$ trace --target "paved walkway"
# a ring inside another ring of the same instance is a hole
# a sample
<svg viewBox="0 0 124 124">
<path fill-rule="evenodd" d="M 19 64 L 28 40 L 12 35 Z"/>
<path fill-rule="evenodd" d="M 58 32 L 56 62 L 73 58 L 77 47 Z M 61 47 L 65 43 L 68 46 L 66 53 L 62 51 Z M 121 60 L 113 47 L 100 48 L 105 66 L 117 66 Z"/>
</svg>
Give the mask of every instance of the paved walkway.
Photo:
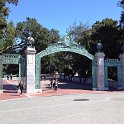
<svg viewBox="0 0 124 124">
<path fill-rule="evenodd" d="M 3 87 L 4 88 L 3 93 L 0 93 L 0 100 L 5 100 L 19 98 L 28 98 L 26 97 L 31 98 L 37 96 L 47 96 L 60 95 L 75 94 L 100 94 L 113 93 L 109 91 L 92 91 L 90 87 L 91 86 L 84 85 L 77 83 L 61 82 L 59 82 L 59 87 L 56 93 L 53 89 L 50 88 L 49 83 L 50 83 L 49 80 L 45 80 L 41 81 L 42 91 L 42 93 L 35 93 L 31 94 L 23 93 L 22 97 L 18 92 L 17 88 L 18 82 L 17 80 L 4 80 L 3 83 L 4 84 Z M 117 91 L 120 92 L 124 92 L 124 91 Z M 115 90 L 114 92 L 116 92 Z"/>
<path fill-rule="evenodd" d="M 22 98 L 10 100 L 3 100 L 5 101 L 0 100 L 0 124 L 124 124 L 124 93 L 122 92 L 109 92 L 105 93 L 97 92 L 97 94 L 91 93 L 76 94 L 76 95 L 72 94 L 59 96 L 43 97 Z"/>
<path fill-rule="evenodd" d="M 3 124 L 57 124 L 124 124 L 124 91 L 92 91 L 89 86 L 80 84 L 65 82 L 60 82 L 59 84 L 59 88 L 57 92 L 53 92 L 49 85 L 49 81 L 42 81 L 41 84 L 43 91 L 42 93 L 28 94 L 24 93 L 21 97 L 17 91 L 17 87 L 16 87 L 18 83 L 16 80 L 4 80 L 4 93 L 0 93 L 0 123 Z M 50 97 L 41 97 L 43 96 L 52 96 Z M 61 95 L 61 97 L 59 96 L 57 95 Z M 67 95 L 64 94 L 69 94 Z"/>
</svg>

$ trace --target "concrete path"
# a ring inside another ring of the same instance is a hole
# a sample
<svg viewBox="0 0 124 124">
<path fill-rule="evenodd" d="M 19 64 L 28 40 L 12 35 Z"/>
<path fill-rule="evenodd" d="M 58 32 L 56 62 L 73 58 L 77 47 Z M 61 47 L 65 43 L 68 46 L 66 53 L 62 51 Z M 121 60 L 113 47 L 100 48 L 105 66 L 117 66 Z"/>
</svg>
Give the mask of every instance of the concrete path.
<svg viewBox="0 0 124 124">
<path fill-rule="evenodd" d="M 40 97 L 42 96 L 38 97 L 37 96 L 30 98 L 21 98 L 9 100 L 0 101 L 0 123 L 3 124 L 124 124 L 124 93 L 122 92 L 110 92 L 112 93 L 100 94 L 96 94 L 92 93 L 88 94 L 79 94 L 55 96 L 45 97 L 46 96 Z"/>
<path fill-rule="evenodd" d="M 85 90 L 85 87 L 87 90 L 87 86 L 83 86 L 80 84 L 72 84 L 60 82 L 59 86 L 60 86 L 57 92 L 53 92 L 53 91 L 49 86 L 49 81 L 41 81 L 43 90 L 43 93 L 29 94 L 24 93 L 22 97 L 17 92 L 16 85 L 19 83 L 16 81 L 4 81 L 4 89 L 5 93 L 0 93 L 0 124 L 54 124 L 124 124 L 124 91 L 115 91 L 111 92 L 103 91 L 97 91 Z M 77 87 L 75 86 L 78 85 Z"/>
</svg>

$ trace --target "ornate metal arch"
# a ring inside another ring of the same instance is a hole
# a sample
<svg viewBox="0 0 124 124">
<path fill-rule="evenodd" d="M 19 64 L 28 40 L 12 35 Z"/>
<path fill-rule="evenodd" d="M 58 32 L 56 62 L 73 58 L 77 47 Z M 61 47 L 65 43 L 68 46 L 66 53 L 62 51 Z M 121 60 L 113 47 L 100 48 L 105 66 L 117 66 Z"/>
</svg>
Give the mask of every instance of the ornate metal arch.
<svg viewBox="0 0 124 124">
<path fill-rule="evenodd" d="M 93 60 L 93 55 L 92 55 L 89 53 L 88 52 L 85 48 L 80 46 L 81 45 L 66 47 L 68 46 L 64 46 L 60 44 L 55 44 L 51 46 L 50 45 L 47 49 L 46 47 L 46 50 L 41 51 L 40 53 L 36 54 L 36 58 L 39 57 L 37 58 L 41 58 L 47 55 L 49 55 L 53 53 L 59 52 L 66 51 L 77 53 L 81 55 L 85 56 L 92 60 Z"/>
<path fill-rule="evenodd" d="M 46 56 L 47 55 L 53 54 L 53 53 L 65 51 L 65 52 L 67 51 L 80 54 L 81 55 L 88 57 L 91 61 L 92 60 L 94 59 L 94 56 L 89 53 L 88 52 L 85 48 L 85 47 L 82 46 L 78 44 L 72 40 L 71 41 L 70 37 L 66 36 L 65 37 L 56 43 L 53 44 L 48 46 L 47 48 L 39 53 L 36 54 L 36 89 L 39 89 L 40 87 L 40 82 L 41 76 L 40 78 L 41 69 L 40 71 L 41 67 L 41 63 L 40 62 L 42 57 Z"/>
</svg>

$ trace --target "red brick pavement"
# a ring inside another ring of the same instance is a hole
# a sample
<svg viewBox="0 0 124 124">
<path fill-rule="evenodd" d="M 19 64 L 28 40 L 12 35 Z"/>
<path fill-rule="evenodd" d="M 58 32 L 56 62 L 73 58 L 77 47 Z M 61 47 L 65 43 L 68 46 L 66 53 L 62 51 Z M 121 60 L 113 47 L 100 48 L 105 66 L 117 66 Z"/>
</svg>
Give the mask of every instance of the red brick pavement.
<svg viewBox="0 0 124 124">
<path fill-rule="evenodd" d="M 48 96 L 61 95 L 76 94 L 92 94 L 107 93 L 113 93 L 109 91 L 94 91 L 90 90 L 76 89 L 58 89 L 56 93 L 53 89 L 51 89 L 44 87 L 43 86 L 43 91 L 40 93 L 34 93 L 30 94 L 24 93 L 23 94 L 21 97 L 20 94 L 16 91 L 18 90 L 11 90 L 10 92 L 10 90 L 7 92 L 0 93 L 0 100 L 7 100 L 11 99 L 24 98 L 29 98 L 37 96 Z M 4 84 L 10 84 L 8 83 L 13 84 L 17 84 L 17 81 L 4 81 Z M 48 81 L 43 81 L 42 84 L 46 84 L 46 86 L 48 85 Z M 117 92 L 116 90 L 115 92 Z M 121 92 L 123 92 L 122 90 Z"/>
<path fill-rule="evenodd" d="M 42 93 L 31 93 L 33 94 L 28 93 L 30 94 L 24 93 L 23 94 L 21 97 L 19 93 L 12 93 L 14 92 L 10 93 L 0 93 L 0 100 L 14 99 L 17 98 L 27 98 L 25 97 L 29 98 L 28 97 L 30 98 L 36 96 L 47 96 L 62 95 L 75 94 L 90 93 L 102 93 L 98 91 L 93 91 L 83 90 L 79 90 L 65 89 L 58 89 L 56 93 L 54 90 L 50 90 L 42 91 Z"/>
</svg>

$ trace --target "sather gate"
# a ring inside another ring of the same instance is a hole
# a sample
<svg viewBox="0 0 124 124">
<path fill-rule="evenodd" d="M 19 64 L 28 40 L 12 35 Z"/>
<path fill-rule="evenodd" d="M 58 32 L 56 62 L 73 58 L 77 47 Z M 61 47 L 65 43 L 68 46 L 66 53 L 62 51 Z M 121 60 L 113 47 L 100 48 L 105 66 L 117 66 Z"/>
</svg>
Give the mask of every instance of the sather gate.
<svg viewBox="0 0 124 124">
<path fill-rule="evenodd" d="M 2 72 L 3 64 L 19 64 L 19 73 L 20 81 L 22 77 L 25 77 L 26 92 L 29 93 L 41 92 L 42 91 L 42 87 L 40 86 L 41 76 L 41 71 L 42 73 L 41 66 L 41 61 L 42 57 L 58 52 L 68 51 L 69 52 L 77 53 L 81 55 L 85 56 L 91 60 L 92 62 L 92 89 L 95 90 L 108 90 L 108 70 L 107 72 L 108 67 L 113 67 L 113 66 L 117 67 L 118 79 L 118 83 L 119 89 L 124 89 L 124 53 L 120 55 L 120 61 L 110 60 L 105 60 L 104 62 L 104 57 L 105 57 L 104 53 L 100 51 L 97 52 L 94 56 L 89 53 L 88 52 L 84 47 L 78 44 L 72 40 L 67 36 L 65 36 L 65 37 L 56 43 L 50 45 L 44 50 L 36 54 L 36 50 L 30 46 L 29 45 L 25 51 L 26 55 L 26 59 L 24 59 L 21 55 L 15 54 L 4 54 L 0 55 L 0 91 L 3 87 L 2 80 Z"/>
<path fill-rule="evenodd" d="M 88 52 L 85 48 L 85 47 L 82 46 L 78 44 L 73 41 L 67 36 L 64 37 L 64 38 L 56 43 L 53 44 L 49 46 L 44 50 L 37 54 L 36 55 L 36 73 L 35 71 L 36 75 L 35 82 L 35 87 L 36 89 L 40 89 L 41 71 L 42 73 L 41 66 L 41 61 L 42 57 L 58 52 L 67 51 L 80 54 L 81 55 L 88 57 L 92 62 L 94 58 L 94 56 L 89 53 Z"/>
</svg>

